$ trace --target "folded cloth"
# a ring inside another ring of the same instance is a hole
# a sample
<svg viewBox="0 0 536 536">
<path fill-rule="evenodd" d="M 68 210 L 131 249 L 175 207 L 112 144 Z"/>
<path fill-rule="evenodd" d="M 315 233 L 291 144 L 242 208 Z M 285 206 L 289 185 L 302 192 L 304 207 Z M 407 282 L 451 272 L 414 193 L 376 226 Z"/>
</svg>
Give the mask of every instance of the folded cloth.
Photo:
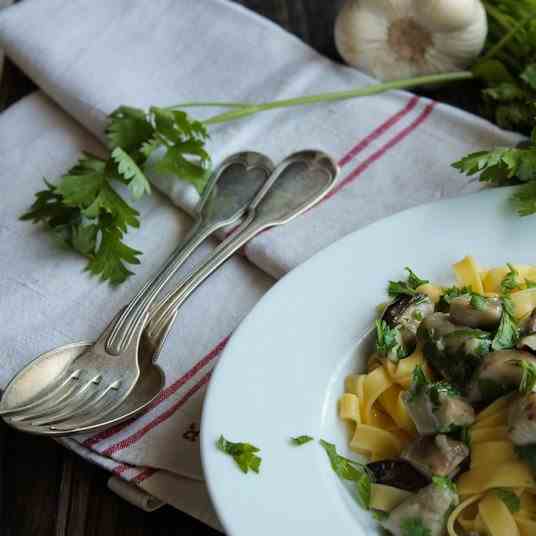
<svg viewBox="0 0 536 536">
<path fill-rule="evenodd" d="M 165 176 L 151 176 L 158 189 L 183 211 L 177 211 L 159 194 L 139 203 L 143 227 L 129 235 L 129 243 L 145 252 L 135 276 L 114 292 L 81 272 L 83 261 L 73 253 L 58 250 L 40 229 L 16 219 L 28 206 L 44 175 L 52 179 L 70 166 L 81 149 L 99 151 L 107 114 L 121 104 L 144 107 L 196 100 L 255 102 L 359 86 L 374 82 L 363 74 L 327 60 L 277 26 L 239 6 L 220 0 L 137 0 L 94 1 L 28 0 L 0 13 L 0 46 L 48 94 L 36 93 L 11 108 L 0 117 L 0 174 L 7 202 L 0 213 L 0 256 L 10 261 L 0 265 L 0 320 L 10 327 L 1 334 L 2 348 L 0 386 L 21 366 L 42 351 L 67 342 L 94 338 L 119 308 L 170 253 L 189 225 L 188 214 L 198 198 L 192 187 Z M 318 147 L 335 156 L 342 169 L 337 187 L 325 201 L 291 224 L 262 234 L 247 246 L 244 257 L 231 260 L 187 301 L 159 361 L 167 376 L 167 387 L 143 416 L 105 432 L 63 441 L 82 455 L 210 524 L 218 523 L 208 504 L 198 452 L 199 423 L 204 391 L 211 372 L 232 331 L 275 280 L 336 239 L 375 220 L 414 205 L 479 189 L 451 168 L 452 161 L 481 146 L 511 145 L 520 139 L 460 110 L 403 92 L 392 92 L 364 99 L 274 111 L 212 129 L 209 149 L 216 163 L 235 150 L 252 149 L 267 153 L 275 162 L 295 150 Z M 210 249 L 211 243 L 193 257 L 187 268 Z M 48 97 L 86 128 L 74 124 Z"/>
</svg>

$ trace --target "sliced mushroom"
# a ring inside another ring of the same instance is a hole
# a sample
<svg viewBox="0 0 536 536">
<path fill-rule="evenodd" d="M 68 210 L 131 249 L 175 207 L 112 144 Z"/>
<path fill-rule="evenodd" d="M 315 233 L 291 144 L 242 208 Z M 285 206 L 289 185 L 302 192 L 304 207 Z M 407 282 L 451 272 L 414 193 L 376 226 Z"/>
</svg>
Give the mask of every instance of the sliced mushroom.
<svg viewBox="0 0 536 536">
<path fill-rule="evenodd" d="M 536 334 L 536 307 L 532 312 L 526 319 L 523 323 L 522 328 L 522 330 L 523 334 L 527 335 L 532 334 Z"/>
<path fill-rule="evenodd" d="M 517 345 L 516 345 L 518 349 L 527 350 L 527 351 L 536 352 L 536 334 L 531 334 L 529 335 L 525 335 L 520 338 Z"/>
<path fill-rule="evenodd" d="M 420 534 L 426 534 L 430 536 L 444 536 L 445 532 L 448 512 L 460 502 L 454 487 L 445 486 L 432 483 L 407 499 L 397 506 L 381 524 L 395 536 L 408 536 L 407 523 L 419 524 L 422 528 Z"/>
<path fill-rule="evenodd" d="M 478 297 L 478 301 L 475 301 L 472 296 L 464 295 L 453 299 L 450 304 L 449 316 L 451 321 L 457 325 L 492 330 L 496 329 L 499 325 L 501 318 L 503 309 L 501 300 L 497 298 Z"/>
<path fill-rule="evenodd" d="M 524 349 L 529 351 L 536 352 L 536 309 L 534 309 L 527 319 L 522 323 L 521 330 L 521 336 L 516 348 L 520 349 Z"/>
<path fill-rule="evenodd" d="M 536 444 L 536 391 L 526 395 L 518 397 L 512 404 L 510 408 L 508 420 L 509 430 L 509 435 L 515 445 L 524 446 L 532 444 Z"/>
<path fill-rule="evenodd" d="M 412 296 L 408 295 L 400 295 L 392 302 L 387 306 L 382 315 L 382 319 L 392 328 L 399 326 L 403 344 L 407 348 L 411 348 L 415 346 L 417 330 L 422 320 L 434 311 L 434 305 L 430 298 L 424 294 L 418 293 Z"/>
<path fill-rule="evenodd" d="M 515 362 L 522 361 L 526 361 L 536 365 L 536 357 L 526 351 L 514 350 L 499 350 L 488 354 L 484 359 L 474 375 L 469 390 L 469 400 L 474 403 L 479 402 L 490 402 L 518 388 L 521 381 L 523 371 L 521 367 L 517 366 Z"/>
<path fill-rule="evenodd" d="M 475 410 L 449 385 L 445 382 L 439 382 L 434 384 L 429 384 L 418 393 L 410 391 L 404 393 L 403 398 L 404 403 L 420 435 L 429 435 L 448 432 L 458 427 L 470 426 L 475 420 Z"/>
<path fill-rule="evenodd" d="M 373 473 L 375 483 L 399 488 L 407 491 L 414 492 L 426 486 L 430 483 L 430 479 L 426 477 L 412 466 L 409 462 L 402 460 L 383 460 L 367 464 L 367 468 Z"/>
<path fill-rule="evenodd" d="M 429 478 L 435 475 L 453 477 L 461 463 L 469 456 L 470 450 L 463 442 L 452 439 L 442 433 L 437 435 L 421 437 L 406 447 L 401 454 L 401 458 L 409 462 L 414 467 Z"/>
<path fill-rule="evenodd" d="M 462 390 L 464 390 L 474 371 L 479 365 L 484 355 L 489 352 L 491 345 L 491 336 L 487 332 L 477 329 L 458 326 L 451 322 L 447 313 L 434 313 L 425 318 L 418 329 L 418 339 L 422 342 L 424 355 L 429 365 L 438 373 L 442 375 L 450 382 Z"/>
</svg>

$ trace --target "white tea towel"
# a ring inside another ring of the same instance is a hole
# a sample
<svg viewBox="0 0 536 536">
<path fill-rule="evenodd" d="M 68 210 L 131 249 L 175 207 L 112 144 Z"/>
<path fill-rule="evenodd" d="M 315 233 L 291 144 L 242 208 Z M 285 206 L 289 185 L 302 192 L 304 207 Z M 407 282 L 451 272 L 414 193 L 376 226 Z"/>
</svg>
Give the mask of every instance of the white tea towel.
<svg viewBox="0 0 536 536">
<path fill-rule="evenodd" d="M 324 202 L 288 226 L 262 234 L 246 248 L 247 260 L 233 259 L 191 298 L 184 308 L 159 362 L 167 374 L 167 388 L 144 416 L 109 431 L 67 442 L 74 449 L 180 508 L 192 510 L 178 492 L 190 483 L 176 475 L 202 480 L 197 443 L 204 388 L 229 335 L 273 281 L 323 247 L 351 231 L 409 206 L 478 189 L 450 167 L 450 162 L 481 146 L 514 144 L 519 137 L 454 108 L 398 91 L 364 99 L 276 111 L 212 129 L 209 147 L 216 163 L 236 150 L 253 149 L 266 153 L 276 161 L 297 149 L 319 147 L 336 157 L 342 170 L 337 188 Z M 107 114 L 121 104 L 144 107 L 195 100 L 262 101 L 359 86 L 374 82 L 365 75 L 327 60 L 272 23 L 236 5 L 222 0 L 154 0 L 149 4 L 140 0 L 28 0 L 0 14 L 0 45 L 59 105 L 101 140 Z M 29 205 L 43 175 L 53 179 L 73 163 L 80 149 L 96 149 L 97 141 L 72 122 L 39 93 L 10 109 L 0 120 L 0 171 L 8 204 L 0 213 L 0 256 L 11 261 L 0 266 L 0 317 L 9 315 L 10 330 L 1 334 L 2 354 L 1 386 L 18 367 L 43 350 L 66 342 L 95 337 L 108 320 L 170 252 L 189 223 L 186 216 L 157 195 L 140 203 L 143 227 L 129 238 L 133 246 L 145 252 L 135 277 L 113 292 L 81 272 L 83 261 L 75 255 L 54 249 L 43 231 L 15 219 Z M 191 188 L 167 177 L 153 177 L 154 184 L 179 207 L 189 212 L 197 197 Z M 201 492 L 195 516 L 208 516 Z"/>
</svg>

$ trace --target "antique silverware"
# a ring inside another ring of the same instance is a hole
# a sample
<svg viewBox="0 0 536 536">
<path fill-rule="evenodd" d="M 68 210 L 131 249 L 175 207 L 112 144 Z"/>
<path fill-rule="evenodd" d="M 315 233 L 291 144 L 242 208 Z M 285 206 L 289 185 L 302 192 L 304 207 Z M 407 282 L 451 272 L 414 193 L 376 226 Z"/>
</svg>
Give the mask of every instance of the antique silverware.
<svg viewBox="0 0 536 536">
<path fill-rule="evenodd" d="M 242 152 L 227 158 L 213 173 L 196 210 L 196 220 L 186 240 L 182 242 L 157 274 L 145 284 L 129 303 L 113 320 L 93 344 L 78 343 L 53 350 L 53 354 L 57 356 L 64 350 L 71 356 L 76 349 L 80 350 L 76 358 L 67 361 L 63 369 L 36 384 L 43 388 L 36 392 L 35 387 L 23 381 L 16 384 L 21 392 L 13 393 L 9 385 L 6 392 L 10 391 L 14 404 L 7 408 L 3 398 L 0 407 L 0 415 L 7 417 L 10 424 L 18 422 L 30 423 L 34 426 L 49 425 L 84 411 L 89 405 L 103 417 L 126 399 L 136 384 L 140 374 L 138 352 L 140 336 L 148 317 L 148 313 L 159 292 L 194 250 L 207 238 L 219 229 L 238 221 L 244 215 L 252 200 L 273 170 L 273 164 L 266 156 L 253 152 Z M 39 356 L 36 360 L 22 370 L 23 376 L 27 376 L 32 366 L 40 367 L 41 361 Z"/>
<path fill-rule="evenodd" d="M 214 250 L 213 254 L 180 281 L 175 290 L 171 292 L 151 310 L 150 321 L 141 337 L 140 360 L 146 362 L 156 359 L 174 322 L 179 308 L 199 285 L 234 253 L 252 238 L 267 228 L 287 223 L 317 203 L 334 185 L 338 172 L 338 167 L 327 154 L 317 151 L 302 151 L 287 158 L 278 166 L 259 192 L 251 204 L 244 222 L 223 242 Z M 56 424 L 34 424 L 26 422 L 9 423 L 17 428 L 29 432 L 47 435 L 63 435 L 89 431 L 112 425 L 134 415 L 145 408 L 150 402 L 151 388 L 156 390 L 160 384 L 155 374 L 149 382 L 142 374 L 139 384 L 123 404 L 119 404 L 112 413 L 104 417 L 95 411 L 92 404 Z M 5 396 L 10 395 L 7 390 Z"/>
</svg>

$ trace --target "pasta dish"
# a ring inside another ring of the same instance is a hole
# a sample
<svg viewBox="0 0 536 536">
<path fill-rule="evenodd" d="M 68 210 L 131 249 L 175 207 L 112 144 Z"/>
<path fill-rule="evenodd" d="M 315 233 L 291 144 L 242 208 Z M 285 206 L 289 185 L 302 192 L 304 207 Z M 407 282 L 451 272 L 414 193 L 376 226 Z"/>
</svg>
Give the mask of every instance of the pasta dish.
<svg viewBox="0 0 536 536">
<path fill-rule="evenodd" d="M 390 302 L 381 307 L 375 327 L 375 349 L 368 361 L 367 373 L 346 377 L 344 393 L 339 401 L 339 416 L 349 424 L 351 450 L 367 459 L 365 467 L 369 480 L 365 502 L 383 527 L 394 536 L 536 536 L 536 266 L 509 265 L 483 270 L 471 256 L 453 265 L 457 285 L 450 287 L 439 286 L 422 279 L 407 267 L 407 280 L 389 282 Z"/>
</svg>

